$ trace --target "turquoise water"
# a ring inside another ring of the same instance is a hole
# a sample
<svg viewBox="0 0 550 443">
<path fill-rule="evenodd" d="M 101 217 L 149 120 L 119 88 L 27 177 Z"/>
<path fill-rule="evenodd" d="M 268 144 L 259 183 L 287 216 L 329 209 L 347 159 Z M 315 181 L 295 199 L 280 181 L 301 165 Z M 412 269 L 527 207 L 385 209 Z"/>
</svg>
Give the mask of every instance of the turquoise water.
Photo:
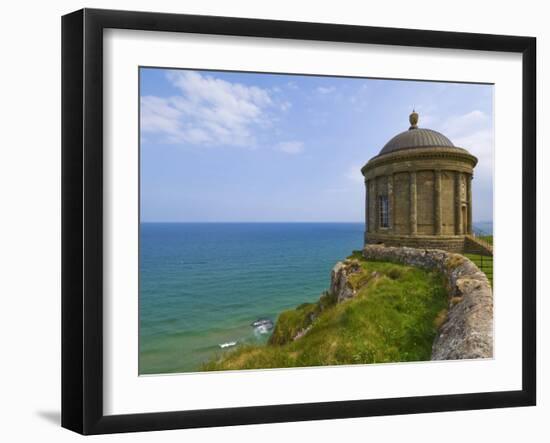
<svg viewBox="0 0 550 443">
<path fill-rule="evenodd" d="M 140 374 L 147 374 L 197 371 L 202 363 L 223 352 L 219 345 L 226 342 L 248 343 L 263 343 L 269 336 L 258 333 L 250 324 L 259 318 L 269 318 L 275 321 L 278 313 L 305 302 L 317 300 L 323 290 L 327 289 L 330 281 L 330 271 L 334 264 L 362 246 L 364 225 L 359 223 L 142 223 L 140 227 Z"/>
</svg>

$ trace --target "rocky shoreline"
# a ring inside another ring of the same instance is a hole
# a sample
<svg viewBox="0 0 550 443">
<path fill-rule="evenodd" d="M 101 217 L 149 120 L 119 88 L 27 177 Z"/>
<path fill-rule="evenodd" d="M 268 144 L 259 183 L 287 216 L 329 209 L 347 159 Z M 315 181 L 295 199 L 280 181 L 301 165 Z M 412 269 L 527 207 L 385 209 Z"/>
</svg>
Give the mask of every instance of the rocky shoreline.
<svg viewBox="0 0 550 443">
<path fill-rule="evenodd" d="M 492 290 L 486 276 L 467 257 L 441 250 L 367 245 L 362 252 L 356 251 L 347 259 L 337 263 L 332 269 L 329 289 L 323 293 L 317 302 L 302 304 L 279 315 L 266 345 L 242 347 L 204 365 L 203 370 L 242 369 L 415 361 L 493 358 L 493 301 Z M 267 319 L 259 319 L 251 325 L 263 326 Z"/>
<path fill-rule="evenodd" d="M 434 249 L 420 249 L 404 247 L 386 247 L 382 245 L 367 245 L 362 252 L 363 257 L 368 260 L 392 262 L 440 272 L 446 277 L 448 294 L 448 309 L 446 315 L 442 320 L 436 337 L 433 343 L 431 359 L 438 360 L 492 358 L 493 354 L 493 299 L 491 287 L 485 274 L 471 261 L 462 255 Z M 362 270 L 357 260 L 347 259 L 338 263 L 332 268 L 330 288 L 324 296 L 332 298 L 334 304 L 342 303 L 357 296 L 357 290 L 349 280 L 352 275 Z M 322 302 L 319 308 L 309 314 L 309 321 L 300 329 L 290 337 L 291 341 L 299 340 L 308 333 L 313 322 L 322 309 Z M 368 278 L 372 279 L 378 278 L 374 271 Z"/>
</svg>

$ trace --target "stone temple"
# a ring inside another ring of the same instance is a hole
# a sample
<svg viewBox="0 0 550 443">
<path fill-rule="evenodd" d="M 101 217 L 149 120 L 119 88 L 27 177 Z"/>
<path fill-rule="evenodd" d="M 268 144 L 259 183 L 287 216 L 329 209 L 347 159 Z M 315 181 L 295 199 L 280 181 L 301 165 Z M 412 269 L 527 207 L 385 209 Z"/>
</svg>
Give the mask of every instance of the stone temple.
<svg viewBox="0 0 550 443">
<path fill-rule="evenodd" d="M 409 116 L 410 125 L 409 129 L 398 134 L 386 143 L 377 156 L 371 158 L 361 171 L 365 178 L 366 192 L 366 221 L 365 244 L 384 244 L 388 246 L 404 246 L 442 249 L 454 252 L 464 252 L 472 232 L 472 185 L 473 171 L 478 159 L 463 148 L 455 146 L 446 136 L 433 130 L 418 127 L 418 114 L 413 111 Z"/>
</svg>

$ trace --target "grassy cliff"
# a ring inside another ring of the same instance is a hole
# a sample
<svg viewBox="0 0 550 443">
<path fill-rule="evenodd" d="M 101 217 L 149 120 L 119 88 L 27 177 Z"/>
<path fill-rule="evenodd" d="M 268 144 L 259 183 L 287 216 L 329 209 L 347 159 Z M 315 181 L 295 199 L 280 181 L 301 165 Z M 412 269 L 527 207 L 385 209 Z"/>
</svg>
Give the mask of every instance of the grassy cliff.
<svg viewBox="0 0 550 443">
<path fill-rule="evenodd" d="M 203 370 L 227 370 L 374 363 L 429 360 L 433 341 L 438 327 L 445 318 L 447 301 L 443 277 L 438 273 L 396 264 L 366 261 L 358 254 L 354 254 L 347 262 L 353 262 L 354 270 L 346 280 L 356 296 L 338 303 L 337 294 L 325 293 L 317 303 L 303 304 L 294 309 L 281 313 L 268 344 L 261 346 L 242 346 L 230 351 L 203 365 Z"/>
</svg>

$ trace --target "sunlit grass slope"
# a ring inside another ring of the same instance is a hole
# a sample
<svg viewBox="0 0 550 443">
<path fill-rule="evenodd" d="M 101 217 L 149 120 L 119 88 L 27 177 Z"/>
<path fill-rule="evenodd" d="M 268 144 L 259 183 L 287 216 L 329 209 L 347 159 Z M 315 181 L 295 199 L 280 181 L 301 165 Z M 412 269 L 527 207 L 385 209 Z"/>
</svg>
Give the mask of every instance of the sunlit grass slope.
<svg viewBox="0 0 550 443">
<path fill-rule="evenodd" d="M 222 354 L 218 358 L 204 364 L 202 370 L 226 370 L 376 363 L 387 362 L 421 361 L 430 359 L 432 343 L 439 325 L 445 318 L 447 299 L 443 278 L 439 273 L 426 271 L 413 267 L 381 262 L 368 262 L 357 253 L 351 257 L 360 262 L 360 271 L 350 276 L 350 283 L 357 291 L 356 297 L 337 304 L 334 294 L 324 294 L 317 303 L 303 304 L 293 310 L 286 311 L 280 314 L 272 336 L 268 344 L 261 346 L 242 346 Z"/>
</svg>

